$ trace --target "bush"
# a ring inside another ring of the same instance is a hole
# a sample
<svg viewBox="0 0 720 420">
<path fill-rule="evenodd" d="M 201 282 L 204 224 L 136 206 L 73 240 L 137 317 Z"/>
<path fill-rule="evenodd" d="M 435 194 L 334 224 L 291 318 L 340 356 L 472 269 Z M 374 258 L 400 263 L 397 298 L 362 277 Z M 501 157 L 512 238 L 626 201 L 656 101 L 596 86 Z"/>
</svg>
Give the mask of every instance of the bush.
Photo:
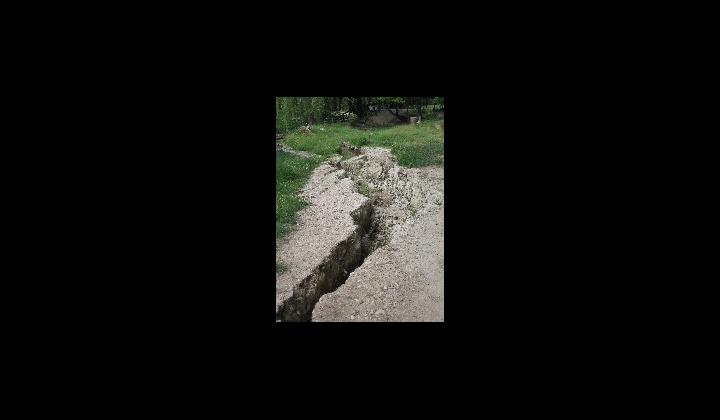
<svg viewBox="0 0 720 420">
<path fill-rule="evenodd" d="M 332 120 L 335 122 L 346 122 L 353 121 L 357 119 L 357 115 L 351 112 L 347 111 L 338 111 L 331 113 Z"/>
<path fill-rule="evenodd" d="M 276 97 L 276 133 L 287 133 L 311 121 L 319 122 L 326 119 L 325 110 L 325 98 L 321 97 Z"/>
</svg>

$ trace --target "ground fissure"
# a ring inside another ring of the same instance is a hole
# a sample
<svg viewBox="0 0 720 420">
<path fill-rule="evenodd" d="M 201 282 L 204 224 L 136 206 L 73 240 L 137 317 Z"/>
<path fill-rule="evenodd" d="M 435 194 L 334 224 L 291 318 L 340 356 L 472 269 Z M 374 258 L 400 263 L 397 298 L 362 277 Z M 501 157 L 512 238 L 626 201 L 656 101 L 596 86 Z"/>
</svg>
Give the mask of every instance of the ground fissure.
<svg viewBox="0 0 720 420">
<path fill-rule="evenodd" d="M 373 235 L 372 221 L 373 207 L 371 201 L 367 201 L 351 215 L 357 226 L 356 230 L 345 240 L 336 245 L 327 257 L 306 277 L 294 288 L 292 297 L 284 302 L 276 312 L 276 321 L 310 321 L 312 312 L 316 303 L 324 294 L 332 292 L 342 285 L 351 273 L 362 264 L 366 257 L 375 249 Z"/>
<path fill-rule="evenodd" d="M 442 213 L 443 199 L 442 187 L 434 188 L 442 179 L 442 169 L 411 169 L 399 167 L 388 149 L 363 147 L 360 155 L 344 160 L 339 156 L 332 157 L 313 174 L 314 179 L 303 191 L 303 195 L 318 208 L 326 211 L 306 215 L 306 221 L 323 218 L 331 222 L 342 217 L 326 209 L 334 193 L 341 206 L 346 197 L 352 197 L 357 208 L 351 212 L 353 230 L 329 250 L 314 268 L 294 281 L 291 294 L 288 288 L 282 298 L 276 301 L 276 321 L 344 320 L 392 320 L 394 311 L 402 306 L 397 302 L 386 302 L 389 291 L 404 288 L 408 303 L 418 301 L 414 293 L 423 291 L 413 281 L 431 276 L 433 285 L 440 281 L 440 292 L 422 298 L 432 306 L 442 301 L 442 258 L 429 270 L 421 270 L 424 263 L 416 258 L 404 258 L 407 251 L 417 252 L 416 239 L 407 245 L 400 244 L 392 238 L 412 238 L 422 234 L 414 224 L 432 223 Z M 361 283 L 370 278 L 374 292 L 366 298 L 347 298 L 357 293 L 358 285 L 347 288 L 348 279 L 355 279 Z M 412 308 L 408 320 L 421 317 L 442 321 L 442 306 L 415 316 Z M 361 204 L 357 200 L 359 185 L 365 186 L 368 198 L 363 196 Z M 435 253 L 427 244 L 421 247 L 424 254 Z M 428 229 L 440 236 L 438 246 L 442 247 L 442 233 L 436 229 Z M 370 256 L 379 249 L 384 249 L 383 256 Z M 363 268 L 367 260 L 372 261 L 368 269 Z M 383 261 L 384 269 L 378 267 L 378 261 Z M 314 316 L 320 303 L 319 317 Z M 363 313 L 357 308 L 372 309 Z M 302 234 L 298 234 L 298 241 L 304 240 Z"/>
</svg>

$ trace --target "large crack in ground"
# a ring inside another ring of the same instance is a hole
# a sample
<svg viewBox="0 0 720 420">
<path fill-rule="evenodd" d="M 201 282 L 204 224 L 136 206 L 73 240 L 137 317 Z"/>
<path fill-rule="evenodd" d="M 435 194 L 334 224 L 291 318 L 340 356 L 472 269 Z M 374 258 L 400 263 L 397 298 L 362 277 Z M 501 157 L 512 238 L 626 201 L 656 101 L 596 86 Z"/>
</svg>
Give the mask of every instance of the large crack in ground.
<svg viewBox="0 0 720 420">
<path fill-rule="evenodd" d="M 415 217 L 418 210 L 424 211 L 433 205 L 440 205 L 442 201 L 435 193 L 421 187 L 417 180 L 410 181 L 414 173 L 398 166 L 388 150 L 363 148 L 363 154 L 340 162 L 340 156 L 327 162 L 339 169 L 334 172 L 338 179 L 351 178 L 357 192 L 362 185 L 370 198 L 350 214 L 356 227 L 347 238 L 336 245 L 331 250 L 312 271 L 292 288 L 292 295 L 281 303 L 276 311 L 276 320 L 285 322 L 292 321 L 308 322 L 313 320 L 313 310 L 322 296 L 333 293 L 346 282 L 352 272 L 358 269 L 373 252 L 389 242 L 394 233 L 403 233 L 406 222 Z"/>
<path fill-rule="evenodd" d="M 331 253 L 305 278 L 294 288 L 292 297 L 284 302 L 276 313 L 276 320 L 285 322 L 292 321 L 311 321 L 312 312 L 316 303 L 324 294 L 332 292 L 342 285 L 352 272 L 362 264 L 367 256 L 377 249 L 376 242 L 380 229 L 373 220 L 373 206 L 371 201 L 367 201 L 351 215 L 357 227 L 351 235 L 332 249 Z"/>
</svg>

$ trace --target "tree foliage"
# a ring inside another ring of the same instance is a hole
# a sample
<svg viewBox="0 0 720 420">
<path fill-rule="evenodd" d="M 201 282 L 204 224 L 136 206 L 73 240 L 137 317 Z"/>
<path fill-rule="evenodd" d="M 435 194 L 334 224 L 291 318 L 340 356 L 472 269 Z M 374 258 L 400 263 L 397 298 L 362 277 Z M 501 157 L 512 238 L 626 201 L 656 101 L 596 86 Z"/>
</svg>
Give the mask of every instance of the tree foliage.
<svg viewBox="0 0 720 420">
<path fill-rule="evenodd" d="M 422 115 L 422 107 L 429 104 L 443 104 L 443 97 L 276 97 L 276 132 L 281 133 L 286 133 L 303 125 L 322 122 L 335 121 L 338 115 L 345 115 L 349 112 L 362 122 L 369 115 L 371 106 L 379 108 L 386 107 L 414 109 L 415 115 Z"/>
</svg>

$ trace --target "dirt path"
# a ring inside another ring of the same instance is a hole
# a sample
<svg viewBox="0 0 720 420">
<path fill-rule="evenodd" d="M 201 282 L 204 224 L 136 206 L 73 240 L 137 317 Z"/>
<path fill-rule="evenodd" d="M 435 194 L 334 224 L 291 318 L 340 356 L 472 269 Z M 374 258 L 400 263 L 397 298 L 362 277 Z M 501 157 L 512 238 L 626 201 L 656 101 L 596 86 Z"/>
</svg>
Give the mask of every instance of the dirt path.
<svg viewBox="0 0 720 420">
<path fill-rule="evenodd" d="M 320 156 L 315 154 L 303 151 L 299 151 L 291 148 L 283 143 L 279 142 L 276 142 L 276 150 L 278 150 L 293 154 L 304 158 L 316 157 Z"/>
<path fill-rule="evenodd" d="M 312 204 L 300 212 L 298 229 L 278 245 L 278 255 L 290 268 L 277 278 L 276 317 L 281 320 L 344 321 L 444 321 L 444 173 L 441 167 L 415 168 L 411 169 L 399 167 L 388 149 L 363 147 L 361 155 L 338 163 L 337 158 L 317 168 L 301 195 Z M 369 198 L 357 193 L 359 185 Z"/>
</svg>

